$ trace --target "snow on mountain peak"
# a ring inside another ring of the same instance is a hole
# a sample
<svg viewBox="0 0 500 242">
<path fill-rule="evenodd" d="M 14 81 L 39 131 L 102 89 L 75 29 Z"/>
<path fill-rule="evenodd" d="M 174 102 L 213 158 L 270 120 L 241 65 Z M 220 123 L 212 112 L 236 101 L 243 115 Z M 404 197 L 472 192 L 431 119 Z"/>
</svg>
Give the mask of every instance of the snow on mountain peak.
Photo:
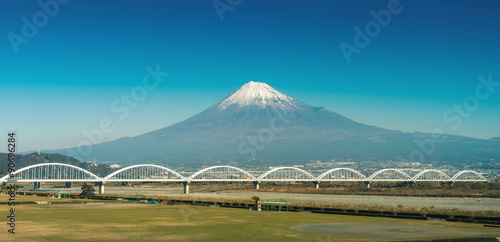
<svg viewBox="0 0 500 242">
<path fill-rule="evenodd" d="M 256 82 L 250 81 L 237 90 L 232 93 L 217 105 L 222 109 L 226 109 L 228 106 L 237 104 L 238 107 L 249 106 L 256 106 L 260 108 L 264 108 L 268 106 L 279 109 L 283 109 L 290 110 L 296 108 L 298 101 L 293 98 L 286 95 L 276 90 L 270 86 L 265 83 L 260 82 Z"/>
</svg>

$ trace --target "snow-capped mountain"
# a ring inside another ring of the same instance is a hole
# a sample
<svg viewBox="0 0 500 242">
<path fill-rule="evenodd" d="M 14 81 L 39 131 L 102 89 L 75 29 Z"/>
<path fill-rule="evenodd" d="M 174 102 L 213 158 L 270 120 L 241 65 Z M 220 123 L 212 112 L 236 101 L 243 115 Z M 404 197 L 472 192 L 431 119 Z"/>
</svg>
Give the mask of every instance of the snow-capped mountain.
<svg viewBox="0 0 500 242">
<path fill-rule="evenodd" d="M 371 158 L 394 159 L 400 157 L 408 159 L 412 152 L 420 149 L 427 160 L 438 159 L 466 159 L 467 157 L 492 155 L 499 156 L 500 150 L 497 142 L 449 135 L 445 143 L 430 144 L 436 147 L 430 155 L 419 144 L 431 138 L 431 134 L 417 133 L 406 133 L 376 127 L 359 123 L 331 111 L 324 107 L 313 107 L 278 91 L 263 82 L 249 82 L 209 108 L 194 116 L 171 126 L 134 137 L 124 138 L 94 146 L 89 157 L 75 157 L 82 159 L 88 159 L 94 156 L 109 160 L 126 160 L 132 163 L 142 163 L 153 160 L 159 162 L 180 160 L 189 161 L 229 160 L 242 162 L 255 159 L 289 161 L 320 159 L 325 160 L 339 158 Z M 56 152 L 71 155 L 67 150 L 57 150 Z"/>
<path fill-rule="evenodd" d="M 347 135 L 356 132 L 358 136 L 360 132 L 374 134 L 381 132 L 394 132 L 373 127 L 358 123 L 333 112 L 323 107 L 313 107 L 284 94 L 264 83 L 256 82 L 249 82 L 214 105 L 202 112 L 186 120 L 160 130 L 154 131 L 143 136 L 150 137 L 161 135 L 175 135 L 189 140 L 196 139 L 203 139 L 212 140 L 217 137 L 225 137 L 228 141 L 237 138 L 244 138 L 250 136 L 257 136 L 261 129 L 267 129 L 279 125 L 283 130 L 279 132 L 274 132 L 273 136 L 283 139 L 293 139 L 306 136 L 315 137 L 319 135 L 329 139 L 337 139 L 343 132 Z"/>
<path fill-rule="evenodd" d="M 224 99 L 217 103 L 217 107 L 221 108 L 223 110 L 230 106 L 235 105 L 239 108 L 247 106 L 253 106 L 259 108 L 272 108 L 276 110 L 295 110 L 299 108 L 298 106 L 300 102 L 293 98 L 283 94 L 268 85 L 264 83 L 250 81 Z"/>
</svg>

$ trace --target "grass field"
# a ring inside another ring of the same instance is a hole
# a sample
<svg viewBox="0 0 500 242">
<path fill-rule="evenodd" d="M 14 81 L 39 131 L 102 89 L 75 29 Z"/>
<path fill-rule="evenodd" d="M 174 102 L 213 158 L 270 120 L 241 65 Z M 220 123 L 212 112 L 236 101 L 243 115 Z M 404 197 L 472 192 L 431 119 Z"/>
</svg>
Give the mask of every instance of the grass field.
<svg viewBox="0 0 500 242">
<path fill-rule="evenodd" d="M 366 225 L 374 222 L 381 223 L 396 223 L 414 227 L 422 225 L 432 225 L 433 229 L 446 228 L 443 233 L 438 233 L 440 238 L 455 238 L 463 236 L 452 232 L 460 230 L 470 230 L 500 233 L 500 229 L 486 228 L 479 224 L 433 222 L 427 221 L 323 214 L 303 213 L 288 213 L 252 212 L 242 209 L 211 207 L 151 205 L 147 204 L 54 204 L 50 205 L 23 205 L 17 206 L 16 235 L 7 234 L 7 225 L 3 222 L 4 230 L 0 240 L 5 241 L 147 241 L 151 240 L 188 241 L 326 241 L 374 241 L 371 239 L 349 235 L 335 235 L 318 233 L 302 232 L 290 229 L 294 226 L 317 224 L 348 223 L 363 223 L 359 230 L 361 237 Z M 5 221 L 9 207 L 3 204 L 0 208 L 0 215 Z M 500 235 L 488 235 L 484 238 L 493 238 Z M 413 240 L 409 232 L 407 240 Z M 384 241 L 383 238 L 376 241 Z"/>
</svg>

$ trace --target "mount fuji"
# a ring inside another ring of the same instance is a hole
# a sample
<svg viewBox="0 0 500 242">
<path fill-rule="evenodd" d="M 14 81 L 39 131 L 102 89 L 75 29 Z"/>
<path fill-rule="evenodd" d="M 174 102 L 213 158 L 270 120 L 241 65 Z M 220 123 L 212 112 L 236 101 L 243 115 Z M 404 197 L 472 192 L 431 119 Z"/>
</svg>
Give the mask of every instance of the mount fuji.
<svg viewBox="0 0 500 242">
<path fill-rule="evenodd" d="M 248 82 L 240 88 L 202 112 L 183 121 L 170 126 L 134 137 L 128 137 L 109 142 L 93 145 L 91 155 L 79 158 L 89 160 L 93 157 L 98 157 L 102 160 L 118 160 L 130 163 L 144 163 L 144 161 L 217 161 L 222 160 L 240 162 L 255 160 L 277 160 L 290 162 L 320 159 L 325 160 L 340 158 L 387 159 L 408 158 L 414 151 L 421 152 L 415 158 L 421 160 L 460 159 L 458 160 L 490 156 L 498 157 L 500 153 L 499 143 L 487 140 L 448 135 L 446 141 L 438 143 L 432 140 L 432 135 L 423 133 L 405 133 L 400 131 L 390 130 L 359 123 L 322 107 L 313 107 L 278 91 L 265 83 L 255 82 Z M 52 152 L 70 155 L 69 148 Z"/>
</svg>

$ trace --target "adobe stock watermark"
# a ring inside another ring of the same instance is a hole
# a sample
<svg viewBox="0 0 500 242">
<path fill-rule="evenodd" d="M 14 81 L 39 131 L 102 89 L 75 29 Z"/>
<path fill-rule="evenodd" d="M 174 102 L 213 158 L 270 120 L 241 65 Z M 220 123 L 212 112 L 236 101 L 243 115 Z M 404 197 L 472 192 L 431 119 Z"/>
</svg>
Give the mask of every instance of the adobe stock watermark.
<svg viewBox="0 0 500 242">
<path fill-rule="evenodd" d="M 240 155 L 251 155 L 245 161 L 250 161 L 255 159 L 258 151 L 261 151 L 265 149 L 265 145 L 273 141 L 276 135 L 281 132 L 289 125 L 290 121 L 296 117 L 296 114 L 286 112 L 280 113 L 277 111 L 275 111 L 278 115 L 279 118 L 272 118 L 269 122 L 269 127 L 260 129 L 256 137 L 248 137 L 246 141 L 242 141 L 238 146 L 237 150 Z M 281 126 L 276 126 L 278 122 Z"/>
<path fill-rule="evenodd" d="M 370 43 L 372 38 L 374 38 L 380 34 L 382 29 L 387 27 L 391 22 L 393 14 L 394 15 L 400 14 L 403 10 L 399 0 L 389 0 L 387 4 L 387 8 L 381 10 L 377 12 L 373 10 L 370 11 L 370 15 L 375 19 L 366 23 L 363 29 L 362 29 L 355 25 L 354 29 L 355 35 L 354 35 L 352 44 L 351 44 L 342 41 L 339 45 L 341 51 L 347 63 L 351 63 L 352 60 L 351 57 L 354 54 L 360 54 L 362 50 L 367 47 Z"/>
<path fill-rule="evenodd" d="M 215 10 L 221 22 L 224 21 L 224 14 L 229 11 L 230 12 L 234 11 L 235 8 L 243 2 L 243 0 L 214 0 L 212 3 Z"/>
<path fill-rule="evenodd" d="M 66 4 L 70 2 L 70 0 L 39 0 L 37 3 L 41 9 L 33 14 L 29 20 L 26 16 L 22 16 L 21 20 L 23 24 L 19 33 L 10 32 L 6 35 L 16 55 L 19 51 L 20 44 L 26 44 L 38 34 L 39 30 L 44 27 L 48 24 L 50 18 L 54 18 L 59 12 L 61 6 Z"/>
<path fill-rule="evenodd" d="M 445 110 L 443 114 L 443 120 L 447 123 L 451 125 L 451 129 L 455 130 L 459 129 L 463 122 L 463 120 L 469 118 L 473 112 L 477 111 L 480 106 L 480 102 L 486 100 L 493 94 L 497 87 L 500 87 L 500 82 L 494 82 L 492 78 L 492 74 L 489 74 L 487 78 L 480 76 L 477 77 L 480 83 L 476 87 L 473 94 L 468 96 L 460 103 L 455 103 L 452 108 Z M 435 128 L 432 132 L 431 138 L 415 141 L 418 148 L 411 152 L 408 159 L 412 162 L 421 162 L 425 161 L 426 157 L 430 157 L 435 151 L 437 144 L 445 142 L 447 138 L 442 128 Z"/>
<path fill-rule="evenodd" d="M 8 188 L 8 204 L 10 209 L 8 211 L 11 213 L 7 217 L 8 233 L 15 234 L 16 226 L 16 193 L 17 188 L 16 183 L 15 177 L 16 167 L 16 163 L 17 161 L 16 156 L 17 146 L 16 148 L 17 141 L 17 137 L 15 132 L 9 132 L 7 139 L 7 151 L 9 152 L 7 155 L 8 160 L 7 167 L 9 184 Z"/>
<path fill-rule="evenodd" d="M 136 109 L 139 105 L 142 102 L 146 99 L 149 93 L 157 88 L 164 81 L 163 79 L 170 75 L 169 73 L 160 71 L 160 66 L 158 63 L 154 69 L 148 65 L 145 69 L 148 73 L 143 78 L 141 84 L 136 86 L 130 90 L 130 92 L 122 94 L 120 97 L 112 101 L 110 108 L 113 113 L 119 115 L 118 119 L 122 121 L 129 117 L 131 110 Z M 75 149 L 68 146 L 65 148 L 69 151 L 69 155 L 74 157 L 80 160 L 84 157 L 89 156 L 92 152 L 92 145 L 100 143 L 104 140 L 104 136 L 114 131 L 115 127 L 112 119 L 106 117 L 101 119 L 98 124 L 98 127 L 91 130 L 85 129 L 81 131 L 85 138 L 78 142 Z"/>
</svg>

